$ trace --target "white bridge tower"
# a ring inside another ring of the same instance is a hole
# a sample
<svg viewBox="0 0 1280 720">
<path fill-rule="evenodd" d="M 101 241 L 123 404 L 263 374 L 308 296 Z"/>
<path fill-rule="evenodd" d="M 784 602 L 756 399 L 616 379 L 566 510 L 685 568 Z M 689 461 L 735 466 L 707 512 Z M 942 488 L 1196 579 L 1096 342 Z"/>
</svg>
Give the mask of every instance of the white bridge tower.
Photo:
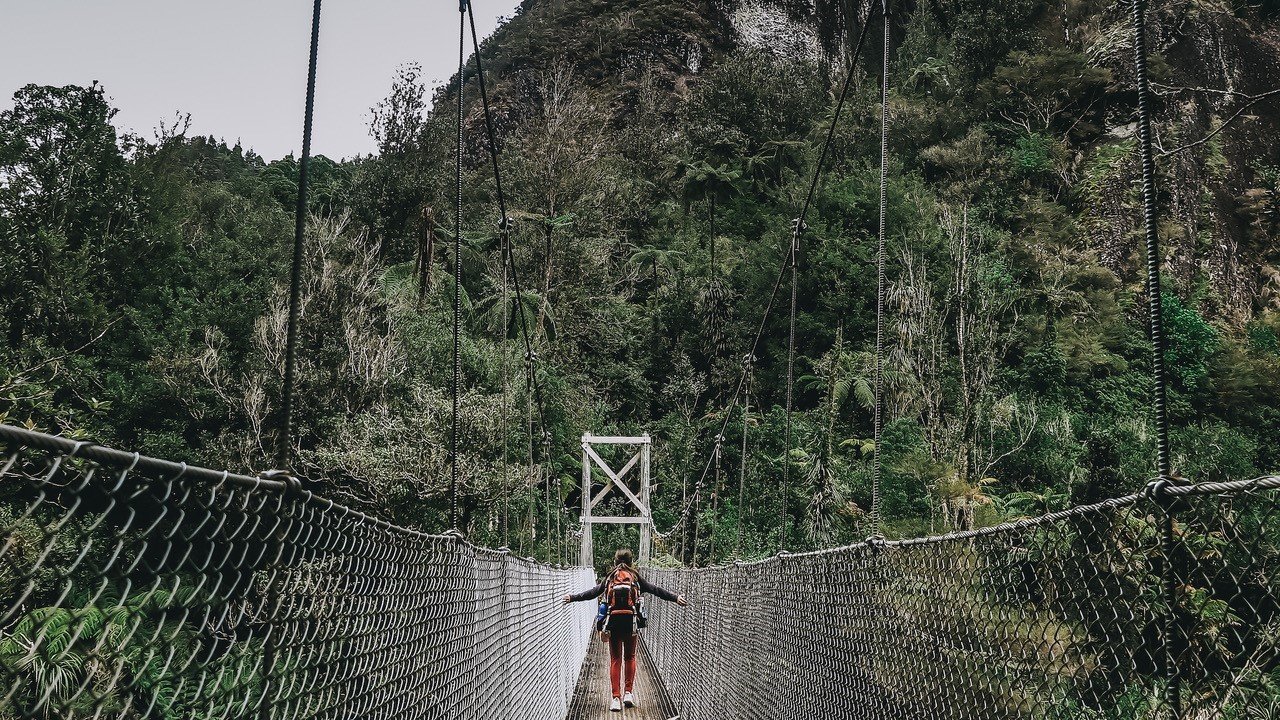
<svg viewBox="0 0 1280 720">
<path fill-rule="evenodd" d="M 650 503 L 651 484 L 650 463 L 651 440 L 648 434 L 637 436 L 597 436 L 587 433 L 582 436 L 582 541 L 580 564 L 589 567 L 593 565 L 593 547 L 592 530 L 595 523 L 621 523 L 638 525 L 640 534 L 638 563 L 645 564 L 650 560 L 653 524 Z M 593 516 L 593 510 L 616 487 L 635 509 L 636 514 L 615 516 Z M 636 448 L 635 452 L 621 469 L 615 472 L 593 447 L 599 445 L 622 445 Z M 606 476 L 605 486 L 593 497 L 591 493 L 593 474 L 596 468 Z M 639 465 L 639 491 L 633 491 L 625 478 Z"/>
</svg>

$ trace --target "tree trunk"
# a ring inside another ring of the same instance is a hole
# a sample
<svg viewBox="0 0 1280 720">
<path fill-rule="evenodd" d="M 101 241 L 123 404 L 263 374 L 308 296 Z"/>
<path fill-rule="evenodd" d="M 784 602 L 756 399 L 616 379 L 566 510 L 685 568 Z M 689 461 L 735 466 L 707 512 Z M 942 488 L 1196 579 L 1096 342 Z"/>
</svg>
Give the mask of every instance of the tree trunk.
<svg viewBox="0 0 1280 720">
<path fill-rule="evenodd" d="M 419 292 L 418 299 L 420 305 L 431 291 L 433 264 L 434 266 L 435 222 L 434 214 L 430 208 L 423 208 L 422 215 L 422 232 L 419 239 L 418 254 L 416 273 L 419 283 Z"/>
<path fill-rule="evenodd" d="M 715 228 L 716 206 L 715 196 L 713 194 L 709 199 L 709 247 L 710 251 L 709 264 L 709 274 L 713 279 L 716 274 L 716 260 L 715 255 L 716 235 Z"/>
<path fill-rule="evenodd" d="M 540 302 L 536 328 L 538 334 L 543 333 L 548 310 L 549 296 L 553 272 L 552 245 L 553 228 L 548 222 L 544 227 L 544 274 L 542 288 L 542 297 Z"/>
</svg>

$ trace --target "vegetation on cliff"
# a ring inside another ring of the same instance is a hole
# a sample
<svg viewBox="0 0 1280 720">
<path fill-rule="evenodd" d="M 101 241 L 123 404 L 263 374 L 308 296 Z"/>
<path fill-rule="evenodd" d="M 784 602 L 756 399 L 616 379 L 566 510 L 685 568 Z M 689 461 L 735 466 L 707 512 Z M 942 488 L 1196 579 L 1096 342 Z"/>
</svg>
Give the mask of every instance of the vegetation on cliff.
<svg viewBox="0 0 1280 720">
<path fill-rule="evenodd" d="M 666 529 L 690 503 L 693 521 L 660 548 L 698 563 L 861 539 L 870 498 L 869 382 L 874 331 L 874 251 L 878 196 L 878 32 L 871 33 L 801 247 L 794 450 L 783 447 L 786 312 L 771 319 L 750 382 L 750 413 L 731 417 L 720 469 L 697 482 L 788 241 L 863 11 L 843 3 L 707 3 L 688 0 L 531 0 L 484 45 L 522 294 L 503 281 L 495 191 L 471 63 L 468 70 L 463 231 L 463 504 L 466 531 L 478 541 L 551 558 L 572 553 L 581 432 L 646 431 L 655 437 L 656 519 Z M 1152 474 L 1147 357 L 1140 283 L 1129 23 L 1122 9 L 1098 2 L 924 0 L 895 8 L 890 55 L 889 308 L 884 510 L 891 535 L 970 527 L 1133 491 Z M 170 127 L 154 138 L 119 137 L 102 87 L 26 87 L 0 119 L 0 411 L 6 421 L 213 466 L 264 468 L 278 421 L 285 290 L 297 167 Z M 415 68 L 406 67 L 373 117 L 378 154 L 342 162 L 315 159 L 304 292 L 297 469 L 315 490 L 407 525 L 443 530 L 449 418 L 453 116 L 458 79 L 429 99 Z M 1176 0 L 1152 7 L 1161 193 L 1176 467 L 1194 480 L 1240 479 L 1280 469 L 1280 94 L 1280 34 L 1274 6 Z M 530 444 L 542 432 L 526 386 L 517 315 L 532 327 L 552 454 L 531 467 Z M 812 35 L 807 53 L 791 52 L 789 41 Z"/>
</svg>

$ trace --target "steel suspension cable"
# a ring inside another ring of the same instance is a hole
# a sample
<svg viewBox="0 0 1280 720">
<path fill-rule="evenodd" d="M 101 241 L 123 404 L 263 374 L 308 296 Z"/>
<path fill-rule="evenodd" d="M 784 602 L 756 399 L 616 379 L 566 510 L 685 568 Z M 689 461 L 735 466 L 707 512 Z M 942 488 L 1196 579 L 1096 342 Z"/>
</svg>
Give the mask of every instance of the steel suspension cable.
<svg viewBox="0 0 1280 720">
<path fill-rule="evenodd" d="M 804 228 L 803 217 L 798 217 L 793 222 L 790 251 L 790 299 L 785 401 L 785 435 L 782 482 L 778 489 L 780 518 L 782 525 L 779 537 L 779 550 L 785 548 L 789 532 L 790 514 L 788 495 L 791 485 L 791 476 L 793 441 L 793 426 L 792 428 L 797 303 L 798 285 L 798 259 L 800 236 Z"/>
<path fill-rule="evenodd" d="M 881 118 L 879 196 L 879 218 L 876 261 L 877 271 L 875 358 L 874 378 L 873 459 L 872 499 L 870 517 L 872 534 L 878 535 L 882 532 L 881 499 L 882 454 L 881 449 L 883 421 L 884 312 L 886 289 L 885 265 L 887 217 L 888 113 L 888 87 L 890 27 L 891 16 L 888 0 L 882 3 L 883 29 L 883 45 L 881 89 Z"/>
<path fill-rule="evenodd" d="M 527 451 L 530 458 L 534 458 L 535 448 L 535 438 L 532 402 L 532 394 L 525 392 L 525 426 L 527 438 Z M 527 530 L 524 534 L 528 536 L 532 545 L 530 550 L 531 554 L 536 552 L 536 540 L 538 520 L 536 506 L 536 502 L 530 502 L 528 507 Z M 537 466 L 531 461 L 528 467 L 529 479 L 529 487 L 534 489 L 537 485 Z"/>
<path fill-rule="evenodd" d="M 278 468 L 285 471 L 292 461 L 294 399 L 301 279 L 308 204 L 308 173 L 310 161 L 321 10 L 322 0 L 313 0 L 306 94 L 304 104 L 304 116 L 302 146 L 299 163 L 298 189 L 295 210 L 295 232 L 291 267 L 282 406 L 283 424 L 275 459 Z M 278 637 L 272 635 L 266 638 L 263 645 L 264 661 L 263 687 L 270 690 L 276 674 Z M 268 602 L 274 606 L 278 601 L 278 594 L 273 585 L 267 592 Z M 259 715 L 265 720 L 269 717 L 270 709 L 265 704 Z"/>
<path fill-rule="evenodd" d="M 502 455 L 503 531 L 503 545 L 509 547 L 510 528 L 509 524 L 510 498 L 511 494 L 508 487 L 510 470 L 509 465 L 509 440 L 506 426 L 509 421 L 510 411 L 510 354 L 505 346 L 502 350 L 501 372 L 502 376 L 502 402 L 501 415 L 503 428 L 502 433 Z M 508 288 L 509 276 L 507 244 L 510 240 L 505 234 L 500 237 L 502 261 L 501 301 L 503 305 L 502 324 L 504 339 L 510 324 L 510 305 L 508 301 Z"/>
<path fill-rule="evenodd" d="M 560 546 L 560 565 L 564 566 L 568 566 L 568 545 L 566 533 L 564 526 L 564 498 L 565 500 L 563 483 L 556 482 L 555 485 L 557 491 L 556 534 L 557 540 Z M 552 482 L 555 476 L 548 468 L 548 483 Z M 547 442 L 544 434 L 544 445 Z"/>
<path fill-rule="evenodd" d="M 1163 328 L 1161 286 L 1161 255 L 1159 242 L 1154 158 L 1152 144 L 1149 77 L 1147 63 L 1146 30 L 1146 0 L 1133 0 L 1132 27 L 1135 58 L 1139 142 L 1142 182 L 1143 227 L 1145 243 L 1146 297 L 1148 308 L 1148 328 L 1152 349 L 1153 410 L 1157 442 L 1156 456 L 1158 480 L 1149 487 L 1158 490 L 1181 482 L 1173 476 L 1171 456 L 1167 397 L 1166 341 Z M 1173 650 L 1174 612 L 1167 611 L 1162 614 L 1162 662 L 1164 677 L 1164 703 L 1175 719 L 1182 717 L 1179 663 Z M 1174 514 L 1170 505 L 1163 504 L 1161 522 L 1162 557 L 1160 570 L 1164 600 L 1171 609 L 1177 605 L 1179 579 L 1172 565 L 1175 552 Z"/>
<path fill-rule="evenodd" d="M 749 415 L 751 404 L 751 381 L 750 366 L 754 359 L 749 356 L 744 359 L 747 381 L 742 409 L 743 417 L 741 448 L 739 462 L 739 478 L 736 531 L 735 557 L 740 558 L 742 554 L 742 541 L 743 519 L 745 504 L 745 481 L 749 423 Z"/>
<path fill-rule="evenodd" d="M 779 494 L 782 528 L 779 541 L 779 550 L 785 547 L 791 517 L 787 496 L 790 486 L 793 444 L 793 406 L 796 322 L 798 283 L 798 268 L 801 236 L 807 228 L 806 221 L 838 123 L 856 68 L 856 63 L 864 43 L 871 19 L 869 10 L 855 48 L 853 61 L 844 79 L 833 116 L 799 216 L 793 220 L 790 254 L 791 298 L 790 307 L 785 404 L 785 442 L 783 464 L 783 479 Z"/>
<path fill-rule="evenodd" d="M 724 436 L 717 436 L 714 451 L 714 478 L 712 498 L 712 517 L 718 516 L 720 497 L 723 489 L 722 461 Z M 709 532 L 709 559 L 714 562 L 716 546 L 716 534 L 714 525 Z M 696 543 L 695 545 L 695 558 L 696 556 Z"/>
<path fill-rule="evenodd" d="M 451 393 L 452 407 L 450 441 L 450 528 L 458 530 L 458 437 L 459 401 L 461 377 L 460 357 L 461 294 L 462 290 L 461 253 L 462 216 L 463 209 L 462 190 L 463 123 L 464 119 L 466 13 L 469 6 L 468 0 L 461 0 L 459 8 L 460 12 L 458 90 L 456 140 L 455 188 L 456 196 L 454 238 L 452 355 L 452 380 Z"/>
<path fill-rule="evenodd" d="M 806 228 L 805 222 L 821 176 L 821 172 L 834 137 L 834 133 L 856 70 L 852 65 L 843 82 L 837 105 L 799 216 L 793 220 L 791 243 L 789 257 L 791 294 L 790 301 L 785 400 L 783 475 L 778 492 L 780 517 L 782 524 L 779 540 L 779 549 L 784 549 L 788 536 L 791 516 L 788 499 L 791 482 L 793 442 L 793 413 L 794 379 L 799 256 L 801 236 Z M 861 30 L 855 57 L 855 63 L 870 24 L 870 16 Z M 886 16 L 886 34 L 888 20 Z"/>
<path fill-rule="evenodd" d="M 307 86 L 305 102 L 302 147 L 299 164 L 298 189 L 295 210 L 295 228 L 290 283 L 282 405 L 283 423 L 276 455 L 276 466 L 284 470 L 290 465 L 292 453 L 295 381 L 302 263 L 308 206 L 308 174 L 310 161 L 321 10 L 321 0 L 314 0 L 312 17 Z"/>
<path fill-rule="evenodd" d="M 830 148 L 833 142 L 834 134 L 840 115 L 845 104 L 848 91 L 851 85 L 851 80 L 856 73 L 857 65 L 871 21 L 871 9 L 864 23 L 854 49 L 847 74 L 844 80 L 834 113 L 826 135 L 815 171 L 811 179 L 799 217 L 803 223 L 815 195 L 818 182 Z"/>
<path fill-rule="evenodd" d="M 509 269 L 516 298 L 523 298 L 523 288 L 513 254 L 513 249 L 510 239 L 511 221 L 507 213 L 506 200 L 498 158 L 498 152 L 495 134 L 473 11 L 468 1 L 467 6 L 477 68 L 477 77 L 481 98 L 487 142 L 495 181 L 495 192 L 500 214 L 499 229 L 502 236 L 502 246 L 506 255 L 504 262 Z M 545 435 L 546 429 L 545 403 L 542 389 L 533 364 L 536 358 L 527 318 L 523 312 L 517 312 L 521 336 L 525 346 L 527 369 L 526 381 L 534 396 L 541 425 Z"/>
<path fill-rule="evenodd" d="M 871 19 L 869 14 L 857 40 L 830 125 L 799 216 L 799 226 L 803 227 L 827 156 L 834 137 L 835 128 L 839 120 L 864 43 Z M 750 348 L 746 357 L 755 358 L 782 283 L 791 269 L 792 254 L 789 250 L 784 256 L 784 261 L 775 280 L 769 299 L 763 312 Z M 668 536 L 686 522 L 691 508 L 712 467 L 713 456 L 708 456 L 692 496 L 686 501 L 680 517 L 674 525 L 665 532 L 654 532 L 660 537 Z M 723 436 L 731 419 L 732 413 L 737 406 L 745 383 L 747 372 L 745 368 L 740 375 L 734 392 L 725 410 L 725 415 L 717 434 Z"/>
<path fill-rule="evenodd" d="M 1152 145 L 1146 39 L 1146 0 L 1133 0 L 1133 27 L 1137 92 L 1139 148 L 1141 161 L 1143 226 L 1145 243 L 1146 289 L 1148 308 L 1148 326 L 1152 350 L 1153 405 L 1157 443 L 1157 464 L 1159 477 L 1167 481 L 1172 477 L 1167 400 L 1166 342 L 1161 309 L 1161 254 L 1159 242 L 1154 158 Z"/>
<path fill-rule="evenodd" d="M 504 287 L 507 278 L 505 273 L 509 272 L 517 301 L 522 302 L 523 290 L 510 239 L 511 221 L 508 215 L 505 195 L 498 158 L 498 151 L 473 8 L 469 0 L 463 0 L 475 54 L 477 80 L 481 98 L 486 136 L 495 184 L 495 192 L 500 214 L 499 228 L 504 259 Z M 547 461 L 551 456 L 551 436 L 547 422 L 544 394 L 536 372 L 536 357 L 526 315 L 521 309 L 517 316 L 526 354 L 526 390 L 531 392 L 538 416 L 543 460 Z M 534 452 L 533 430 L 531 426 L 530 431 L 530 466 L 538 462 Z M 547 472 L 545 495 L 549 506 L 552 495 L 550 484 L 553 473 Z M 547 531 L 551 537 L 551 520 L 548 514 Z M 502 300 L 506 304 L 505 292 Z"/>
</svg>

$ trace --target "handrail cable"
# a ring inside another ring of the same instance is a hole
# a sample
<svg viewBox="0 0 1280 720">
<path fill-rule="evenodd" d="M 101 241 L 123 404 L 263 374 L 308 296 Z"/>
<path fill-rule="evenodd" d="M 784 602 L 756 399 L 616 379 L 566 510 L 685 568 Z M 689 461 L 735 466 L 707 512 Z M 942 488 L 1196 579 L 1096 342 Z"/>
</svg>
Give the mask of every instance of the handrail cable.
<svg viewBox="0 0 1280 720">
<path fill-rule="evenodd" d="M 1133 23 L 1137 92 L 1139 145 L 1141 161 L 1142 202 L 1145 251 L 1146 291 L 1148 307 L 1148 327 L 1152 349 L 1153 408 L 1157 441 L 1157 465 L 1159 478 L 1169 480 L 1172 476 L 1167 399 L 1166 341 L 1161 310 L 1161 263 L 1149 99 L 1150 94 L 1146 53 L 1145 22 L 1146 0 L 1133 0 Z"/>
<path fill-rule="evenodd" d="M 508 487 L 510 480 L 509 452 L 509 435 L 506 428 L 510 415 L 510 354 L 504 346 L 501 364 L 502 386 L 501 416 L 503 425 L 501 466 L 502 470 L 502 482 L 500 487 L 503 497 L 503 546 L 509 546 L 510 499 L 511 493 Z M 502 329 L 504 340 L 510 325 L 510 304 L 508 300 L 509 270 L 507 245 L 510 238 L 504 234 L 500 237 L 501 251 L 502 276 L 500 294 L 502 305 Z"/>
<path fill-rule="evenodd" d="M 298 185 L 295 212 L 294 244 L 291 264 L 282 405 L 283 426 L 279 434 L 275 461 L 278 468 L 285 473 L 292 461 L 294 400 L 302 267 L 308 205 L 308 173 L 310 162 L 322 0 L 314 0 L 312 17 L 304 114 L 302 146 L 299 163 Z M 264 694 L 270 687 L 276 671 L 277 637 L 270 635 L 263 642 L 264 664 L 263 680 Z M 278 600 L 273 589 L 268 591 L 268 599 L 273 605 Z M 265 720 L 271 711 L 264 706 L 260 715 Z M 291 484 L 301 486 L 295 478 Z"/>
</svg>

